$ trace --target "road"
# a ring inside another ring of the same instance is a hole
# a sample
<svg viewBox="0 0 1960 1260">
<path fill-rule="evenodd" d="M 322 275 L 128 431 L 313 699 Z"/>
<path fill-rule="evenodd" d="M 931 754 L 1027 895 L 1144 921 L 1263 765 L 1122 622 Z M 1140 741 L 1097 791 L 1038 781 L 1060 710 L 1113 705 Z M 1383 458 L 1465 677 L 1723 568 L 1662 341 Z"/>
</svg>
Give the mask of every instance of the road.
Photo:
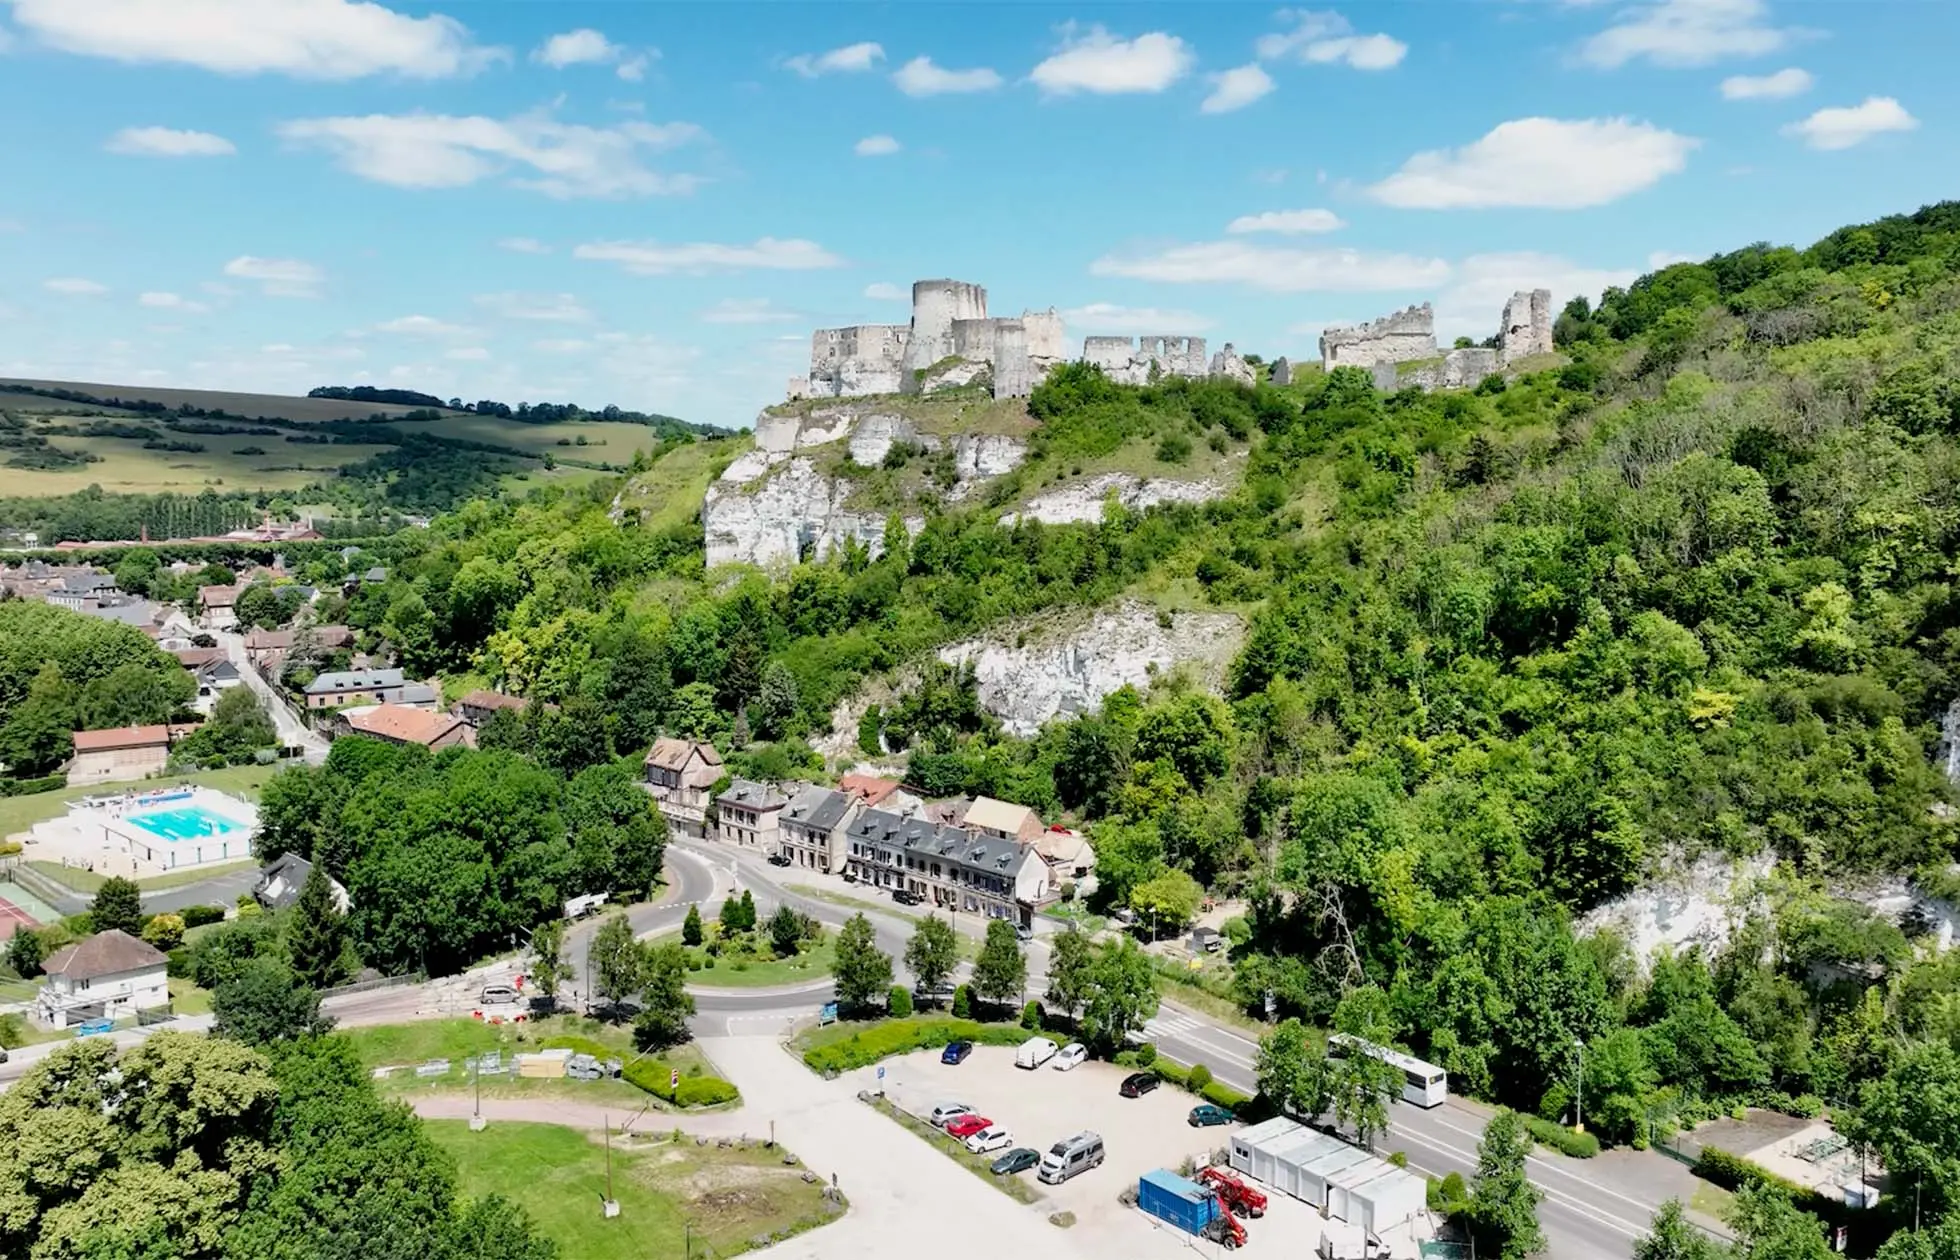
<svg viewBox="0 0 1960 1260">
<path fill-rule="evenodd" d="M 258 674 L 247 659 L 243 636 L 229 631 L 213 631 L 213 637 L 223 648 L 246 685 L 255 695 L 273 720 L 282 745 L 302 747 L 304 760 L 313 764 L 323 762 L 330 742 L 308 727 L 283 696 Z"/>
</svg>

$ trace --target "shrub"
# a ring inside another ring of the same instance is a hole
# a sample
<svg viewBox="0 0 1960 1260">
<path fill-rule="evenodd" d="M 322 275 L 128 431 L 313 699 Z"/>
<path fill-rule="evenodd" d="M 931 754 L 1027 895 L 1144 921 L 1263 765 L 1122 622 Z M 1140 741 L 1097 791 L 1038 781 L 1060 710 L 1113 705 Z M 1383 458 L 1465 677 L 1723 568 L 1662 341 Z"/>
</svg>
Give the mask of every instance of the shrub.
<svg viewBox="0 0 1960 1260">
<path fill-rule="evenodd" d="M 1237 1112 L 1242 1112 L 1255 1102 L 1254 1098 L 1239 1091 L 1221 1082 L 1214 1080 L 1199 1091 L 1204 1099 Z"/>
<path fill-rule="evenodd" d="M 1207 1065 L 1201 1063 L 1192 1066 L 1187 1074 L 1186 1087 L 1195 1092 L 1202 1093 L 1206 1087 L 1211 1083 L 1213 1078 L 1212 1073 Z"/>
<path fill-rule="evenodd" d="M 1535 1140 L 1573 1158 L 1592 1158 L 1600 1152 L 1599 1138 L 1590 1133 L 1575 1131 L 1536 1116 L 1523 1116 L 1525 1126 Z"/>
<path fill-rule="evenodd" d="M 1451 1172 L 1439 1181 L 1430 1180 L 1427 1185 L 1427 1202 L 1430 1210 L 1444 1216 L 1455 1215 L 1467 1206 L 1469 1195 L 1464 1179 L 1460 1173 Z"/>
<path fill-rule="evenodd" d="M 1039 1031 L 1043 1024 L 1043 1011 L 1039 1000 L 1029 1000 L 1022 1011 L 1020 1022 L 1023 1028 L 1034 1031 Z"/>
<path fill-rule="evenodd" d="M 706 1107 L 734 1101 L 739 1098 L 739 1092 L 733 1084 L 715 1077 L 689 1075 L 681 1078 L 678 1089 L 670 1087 L 672 1065 L 653 1059 L 641 1059 L 626 1066 L 621 1074 L 628 1082 L 657 1097 L 681 1107 Z M 553 1039 L 553 1046 L 563 1040 L 583 1039 Z"/>
<path fill-rule="evenodd" d="M 1149 1067 L 1154 1063 L 1157 1057 L 1157 1049 L 1152 1042 L 1144 1042 L 1137 1049 L 1137 1060 L 1140 1066 Z"/>
<path fill-rule="evenodd" d="M 226 913 L 224 907 L 213 905 L 193 905 L 184 908 L 180 913 L 186 929 L 190 929 L 224 921 Z"/>
<path fill-rule="evenodd" d="M 1399 1168 L 1406 1169 L 1408 1165 L 1408 1158 L 1405 1152 L 1397 1150 L 1391 1153 L 1386 1157 L 1388 1162 Z"/>
<path fill-rule="evenodd" d="M 969 986 L 962 984 L 955 989 L 951 1010 L 952 1015 L 958 1019 L 970 1019 L 972 1015 L 972 996 Z"/>
<path fill-rule="evenodd" d="M 141 934 L 143 940 L 166 953 L 182 945 L 187 924 L 182 917 L 173 913 L 160 913 L 152 916 L 144 923 Z"/>
<path fill-rule="evenodd" d="M 911 995 L 903 986 L 893 985 L 888 996 L 888 1011 L 893 1018 L 904 1018 L 912 1015 L 913 1007 Z"/>
<path fill-rule="evenodd" d="M 938 1016 L 916 1016 L 911 1018 L 885 1020 L 865 1027 L 839 1041 L 807 1050 L 803 1056 L 806 1066 L 817 1072 L 842 1072 L 864 1067 L 889 1057 L 920 1049 L 937 1048 L 956 1040 L 968 1040 L 980 1045 L 1017 1046 L 1026 1040 L 1026 1031 L 1015 1025 L 984 1025 L 971 1020 Z M 1042 1033 L 1052 1040 L 1060 1040 L 1054 1034 Z"/>
<path fill-rule="evenodd" d="M 193 950 L 189 947 L 181 946 L 167 952 L 167 962 L 166 973 L 169 978 L 190 978 L 193 964 Z"/>
<path fill-rule="evenodd" d="M 0 1049 L 10 1049 L 19 1047 L 25 1044 L 26 1036 L 26 1028 L 23 1018 L 17 1014 L 0 1015 Z"/>
</svg>

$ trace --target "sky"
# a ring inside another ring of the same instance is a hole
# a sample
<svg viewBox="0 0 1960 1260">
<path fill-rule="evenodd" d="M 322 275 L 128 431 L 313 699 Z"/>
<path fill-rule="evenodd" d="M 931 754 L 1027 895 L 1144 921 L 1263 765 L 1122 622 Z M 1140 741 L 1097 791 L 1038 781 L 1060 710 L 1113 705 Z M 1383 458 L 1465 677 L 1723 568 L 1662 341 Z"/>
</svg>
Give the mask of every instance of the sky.
<svg viewBox="0 0 1960 1260">
<path fill-rule="evenodd" d="M 618 405 L 742 427 L 806 368 L 812 328 L 907 321 L 910 283 L 942 276 L 984 284 L 993 315 L 1058 307 L 1071 336 L 1187 332 L 1269 357 L 1314 358 L 1320 329 L 1433 301 L 1440 337 L 1491 335 L 1512 290 L 1547 286 L 1559 304 L 1666 264 L 1763 240 L 1804 245 L 1836 227 L 1960 195 L 1960 90 L 1952 70 L 1960 4 L 1879 0 L 1432 0 L 1305 9 L 1246 4 L 523 2 L 519 0 L 0 0 L 0 376 L 288 393 L 362 382 L 455 397 Z"/>
</svg>

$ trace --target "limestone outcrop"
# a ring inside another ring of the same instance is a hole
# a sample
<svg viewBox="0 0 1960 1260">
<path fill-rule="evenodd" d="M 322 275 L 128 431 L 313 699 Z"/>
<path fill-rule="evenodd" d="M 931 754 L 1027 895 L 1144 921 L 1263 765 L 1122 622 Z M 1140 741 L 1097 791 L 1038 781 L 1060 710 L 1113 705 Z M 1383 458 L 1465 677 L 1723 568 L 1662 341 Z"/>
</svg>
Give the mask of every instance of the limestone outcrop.
<svg viewBox="0 0 1960 1260">
<path fill-rule="evenodd" d="M 1199 503 L 1221 498 L 1225 493 L 1222 487 L 1210 481 L 1182 481 L 1166 479 L 1142 479 L 1127 473 L 1105 473 L 1050 490 L 1029 499 L 1021 511 L 1003 514 L 1000 523 L 1010 525 L 1025 519 L 1052 525 L 1099 522 L 1103 517 L 1105 505 L 1112 495 L 1124 508 L 1139 511 L 1166 503 Z"/>
<path fill-rule="evenodd" d="M 796 456 L 766 467 L 766 475 L 757 482 L 752 465 L 738 471 L 750 473 L 753 485 L 729 478 L 739 470 L 733 466 L 707 490 L 703 511 L 707 566 L 744 562 L 766 567 L 820 559 L 842 548 L 853 538 L 875 555 L 882 553 L 885 522 L 882 514 L 852 513 L 843 507 L 850 485 L 822 474 L 808 457 Z"/>
</svg>

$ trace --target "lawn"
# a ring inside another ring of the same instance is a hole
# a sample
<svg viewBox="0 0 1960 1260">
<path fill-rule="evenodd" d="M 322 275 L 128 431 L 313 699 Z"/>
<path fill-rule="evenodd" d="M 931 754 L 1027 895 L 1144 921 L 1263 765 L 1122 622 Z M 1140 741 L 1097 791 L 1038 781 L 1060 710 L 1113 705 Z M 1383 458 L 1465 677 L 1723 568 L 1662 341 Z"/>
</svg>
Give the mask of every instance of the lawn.
<svg viewBox="0 0 1960 1260">
<path fill-rule="evenodd" d="M 212 1010 L 211 995 L 208 991 L 200 988 L 187 978 L 171 977 L 167 982 L 173 1012 L 180 1016 L 209 1014 Z"/>
<path fill-rule="evenodd" d="M 65 814 L 70 803 L 88 795 L 97 795 L 124 787 L 154 790 L 182 783 L 198 784 L 255 800 L 263 786 L 281 768 L 276 765 L 251 765 L 145 780 L 135 783 L 70 787 L 58 791 L 25 796 L 0 798 L 0 838 L 29 830 L 34 824 Z"/>
<path fill-rule="evenodd" d="M 145 891 L 158 891 L 200 883 L 220 876 L 258 868 L 254 859 L 244 860 L 169 872 L 137 879 L 138 887 Z M 50 879 L 82 895 L 93 895 L 106 880 L 106 876 L 49 861 L 31 860 L 24 864 Z"/>
<path fill-rule="evenodd" d="M 834 960 L 834 934 L 828 934 L 822 942 L 789 958 L 772 958 L 764 960 L 714 958 L 701 948 L 687 949 L 690 958 L 701 960 L 701 969 L 690 971 L 689 982 L 706 987 L 737 988 L 755 988 L 789 986 L 830 976 Z M 654 945 L 680 942 L 678 932 L 655 938 Z"/>
<path fill-rule="evenodd" d="M 572 1015 L 560 1015 L 532 1022 L 492 1025 L 473 1019 L 430 1020 L 340 1030 L 351 1040 L 366 1067 L 411 1067 L 436 1059 L 450 1060 L 448 1071 L 437 1077 L 418 1077 L 411 1071 L 396 1071 L 376 1082 L 390 1092 L 456 1092 L 473 1087 L 464 1059 L 482 1052 L 501 1049 L 508 1054 L 525 1053 L 572 1041 L 596 1043 L 624 1063 L 635 1059 L 630 1027 Z M 591 1082 L 519 1078 L 509 1075 L 485 1078 L 481 1084 L 485 1097 L 558 1095 L 625 1108 L 668 1105 L 626 1082 L 602 1080 Z M 716 1067 L 691 1043 L 661 1051 L 657 1059 L 686 1075 L 718 1075 Z"/>
<path fill-rule="evenodd" d="M 782 1151 L 756 1143 L 744 1147 L 615 1141 L 611 1154 L 610 1192 L 621 1210 L 610 1220 L 601 1215 L 609 1181 L 605 1145 L 575 1130 L 549 1125 L 498 1122 L 472 1134 L 464 1121 L 426 1121 L 426 1130 L 456 1160 L 462 1191 L 473 1197 L 499 1194 L 524 1208 L 543 1233 L 557 1242 L 562 1255 L 583 1260 L 641 1260 L 648 1256 L 677 1257 L 697 1246 L 703 1256 L 728 1257 L 749 1249 L 754 1239 L 786 1237 L 831 1220 L 839 1211 L 824 1201 L 822 1182 L 804 1182 L 802 1168 L 784 1165 Z"/>
</svg>

